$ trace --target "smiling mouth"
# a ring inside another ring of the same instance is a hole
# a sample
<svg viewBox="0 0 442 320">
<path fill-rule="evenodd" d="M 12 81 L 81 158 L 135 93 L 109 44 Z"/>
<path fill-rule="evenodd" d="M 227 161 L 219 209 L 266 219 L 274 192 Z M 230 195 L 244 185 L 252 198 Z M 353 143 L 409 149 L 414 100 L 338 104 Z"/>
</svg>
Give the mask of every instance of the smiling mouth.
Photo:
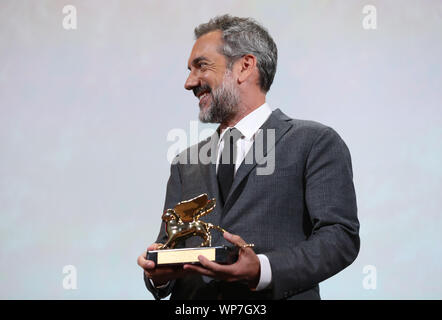
<svg viewBox="0 0 442 320">
<path fill-rule="evenodd" d="M 203 92 L 196 97 L 201 101 L 201 100 L 206 98 L 211 93 L 207 91 Z"/>
<path fill-rule="evenodd" d="M 210 92 L 204 92 L 198 96 L 199 102 L 199 107 L 202 108 L 206 107 L 208 104 L 209 99 L 210 95 Z"/>
</svg>

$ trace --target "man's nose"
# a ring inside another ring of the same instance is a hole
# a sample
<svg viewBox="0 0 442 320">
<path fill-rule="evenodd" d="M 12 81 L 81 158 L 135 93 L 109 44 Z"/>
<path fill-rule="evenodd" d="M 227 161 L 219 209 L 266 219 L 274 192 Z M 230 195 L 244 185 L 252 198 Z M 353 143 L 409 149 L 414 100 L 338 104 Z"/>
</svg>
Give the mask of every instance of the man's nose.
<svg viewBox="0 0 442 320">
<path fill-rule="evenodd" d="M 199 80 L 195 77 L 193 73 L 191 72 L 188 77 L 184 85 L 185 89 L 190 90 L 191 90 L 199 85 Z"/>
</svg>

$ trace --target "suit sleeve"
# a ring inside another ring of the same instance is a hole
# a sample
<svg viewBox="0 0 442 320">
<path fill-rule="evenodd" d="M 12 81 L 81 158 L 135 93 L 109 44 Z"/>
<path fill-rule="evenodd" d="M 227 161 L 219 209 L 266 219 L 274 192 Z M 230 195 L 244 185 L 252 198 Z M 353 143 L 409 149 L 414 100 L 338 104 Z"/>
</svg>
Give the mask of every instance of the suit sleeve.
<svg viewBox="0 0 442 320">
<path fill-rule="evenodd" d="M 166 197 L 163 212 L 169 208 L 173 208 L 181 199 L 181 182 L 179 170 L 179 166 L 178 162 L 174 161 L 171 166 L 171 173 L 167 185 Z M 155 288 L 143 272 L 144 277 L 144 281 L 147 288 L 153 295 L 157 300 L 167 297 L 171 292 L 173 288 L 175 281 L 170 281 L 168 285 L 164 287 L 159 288 Z M 159 243 L 165 243 L 167 239 L 167 236 L 164 222 L 162 222 L 158 236 L 156 242 Z M 174 158 L 176 160 L 179 158 Z"/>
<path fill-rule="evenodd" d="M 359 227 L 350 153 L 344 142 L 332 128 L 325 128 L 319 134 L 314 142 L 308 155 L 304 173 L 305 185 L 305 204 L 312 227 L 311 235 L 295 247 L 282 249 L 266 253 L 271 264 L 273 291 L 276 299 L 285 298 L 313 287 L 322 281 L 334 275 L 352 263 L 358 255 L 360 244 Z"/>
</svg>

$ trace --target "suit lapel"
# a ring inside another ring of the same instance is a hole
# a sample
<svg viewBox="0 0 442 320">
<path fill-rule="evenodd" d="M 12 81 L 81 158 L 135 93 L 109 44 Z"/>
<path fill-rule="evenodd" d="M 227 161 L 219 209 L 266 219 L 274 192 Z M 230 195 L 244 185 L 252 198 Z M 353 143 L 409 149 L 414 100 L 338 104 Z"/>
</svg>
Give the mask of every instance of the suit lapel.
<svg viewBox="0 0 442 320">
<path fill-rule="evenodd" d="M 216 172 L 216 153 L 219 137 L 218 130 L 208 140 L 210 147 L 206 154 L 211 159 L 209 163 L 205 164 L 201 163 L 199 165 L 201 172 L 209 194 L 217 199 L 216 205 L 219 211 L 225 215 L 237 199 L 241 184 L 250 173 L 262 160 L 266 156 L 268 152 L 275 148 L 279 141 L 292 125 L 287 120 L 291 119 L 278 109 L 275 109 L 265 123 L 261 127 L 253 145 L 238 169 L 228 196 L 224 204 L 220 200 L 220 194 Z M 267 129 L 274 129 L 275 137 L 275 146 L 267 146 Z M 260 150 L 256 154 L 254 150 Z M 258 135 L 263 135 L 259 138 Z M 248 158 L 252 161 L 247 161 Z"/>
<path fill-rule="evenodd" d="M 255 138 L 255 140 L 251 148 L 235 174 L 234 180 L 228 196 L 224 204 L 223 212 L 223 216 L 225 215 L 234 203 L 239 195 L 240 187 L 244 180 L 257 165 L 257 164 L 262 163 L 263 158 L 265 158 L 268 152 L 275 148 L 279 141 L 292 125 L 287 120 L 291 119 L 278 109 L 275 109 L 265 123 L 261 126 L 260 131 Z M 275 138 L 273 146 L 267 146 L 268 141 L 267 137 L 270 132 L 273 129 Z M 216 181 L 216 171 L 215 173 L 215 183 Z M 257 150 L 257 152 L 253 151 Z"/>
</svg>

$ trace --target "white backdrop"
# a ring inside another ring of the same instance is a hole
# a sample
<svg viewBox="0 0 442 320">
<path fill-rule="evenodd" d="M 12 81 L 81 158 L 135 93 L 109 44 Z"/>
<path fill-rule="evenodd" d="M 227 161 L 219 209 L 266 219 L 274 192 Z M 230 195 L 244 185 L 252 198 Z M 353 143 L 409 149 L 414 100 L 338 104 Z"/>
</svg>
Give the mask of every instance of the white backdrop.
<svg viewBox="0 0 442 320">
<path fill-rule="evenodd" d="M 174 143 L 166 140 L 169 130 L 180 128 L 189 132 L 191 121 L 197 120 L 198 108 L 195 96 L 183 88 L 187 73 L 187 59 L 193 44 L 193 27 L 218 14 L 229 13 L 233 15 L 254 17 L 268 28 L 279 48 L 278 70 L 267 101 L 274 108 L 280 108 L 291 117 L 319 121 L 334 128 L 346 142 L 352 154 L 361 228 L 361 251 L 356 261 L 342 272 L 320 285 L 323 299 L 442 299 L 441 244 L 442 112 L 442 1 L 196 1 L 36 1 L 0 0 L 0 299 L 152 299 L 143 284 L 141 269 L 136 264 L 137 257 L 157 236 L 169 172 L 167 150 Z M 77 30 L 63 29 L 63 6 L 72 4 L 77 10 Z M 72 264 L 77 272 L 77 290 L 63 288 L 63 268 Z M 377 28 L 368 30 L 363 27 L 363 9 L 366 4 L 375 5 Z M 376 267 L 376 288 L 364 288 L 364 273 L 364 266 Z M 212 126 L 200 125 L 201 130 Z"/>
</svg>

